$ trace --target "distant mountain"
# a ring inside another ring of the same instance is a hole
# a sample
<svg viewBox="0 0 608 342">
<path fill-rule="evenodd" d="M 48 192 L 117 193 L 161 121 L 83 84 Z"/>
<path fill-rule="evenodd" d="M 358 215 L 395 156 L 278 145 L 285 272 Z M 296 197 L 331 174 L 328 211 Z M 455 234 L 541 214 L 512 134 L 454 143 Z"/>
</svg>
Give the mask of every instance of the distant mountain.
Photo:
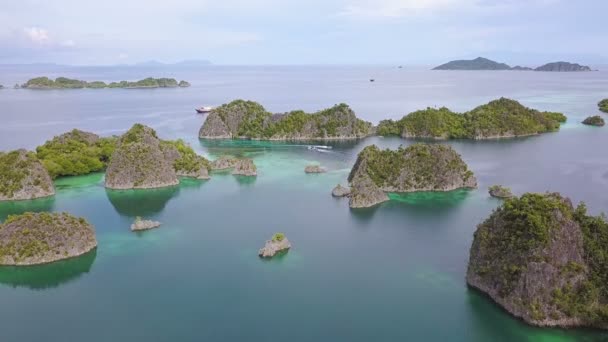
<svg viewBox="0 0 608 342">
<path fill-rule="evenodd" d="M 533 69 L 529 67 L 524 67 L 517 65 L 519 66 L 516 66 L 512 68 L 511 69 L 511 70 L 520 71 L 532 71 Z"/>
<path fill-rule="evenodd" d="M 446 63 L 436 67 L 432 70 L 511 70 L 510 66 L 506 64 L 493 61 L 482 57 L 479 57 L 472 60 L 457 60 Z"/>
<path fill-rule="evenodd" d="M 593 71 L 589 66 L 585 66 L 574 63 L 564 62 L 552 62 L 554 63 L 549 63 L 542 66 L 536 68 L 535 71 L 561 72 L 572 72 Z"/>
<path fill-rule="evenodd" d="M 207 60 L 185 60 L 180 62 L 172 63 L 165 63 L 154 60 L 149 60 L 151 61 L 147 61 L 134 64 L 134 66 L 153 67 L 157 67 L 178 66 L 183 67 L 204 66 L 213 64 Z"/>
</svg>

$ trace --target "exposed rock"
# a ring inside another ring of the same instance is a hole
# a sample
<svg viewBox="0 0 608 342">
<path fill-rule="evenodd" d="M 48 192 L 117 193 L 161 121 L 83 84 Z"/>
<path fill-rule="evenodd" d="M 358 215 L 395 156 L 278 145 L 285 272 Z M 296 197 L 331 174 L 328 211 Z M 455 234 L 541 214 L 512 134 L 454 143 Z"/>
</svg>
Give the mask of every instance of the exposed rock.
<svg viewBox="0 0 608 342">
<path fill-rule="evenodd" d="M 190 83 L 184 80 L 181 80 L 178 85 L 180 87 L 190 87 L 191 85 Z"/>
<path fill-rule="evenodd" d="M 285 237 L 283 233 L 275 233 L 271 239 L 266 241 L 265 246 L 259 250 L 259 256 L 263 258 L 271 258 L 275 256 L 275 255 L 279 253 L 288 251 L 291 247 L 289 240 Z"/>
<path fill-rule="evenodd" d="M 32 265 L 46 263 L 78 256 L 90 251 L 97 246 L 94 228 L 83 218 L 77 218 L 66 213 L 27 213 L 20 215 L 9 216 L 4 223 L 0 224 L 0 265 Z"/>
<path fill-rule="evenodd" d="M 220 171 L 224 170 L 233 169 L 238 161 L 239 160 L 232 156 L 222 155 L 224 156 L 221 156 L 217 159 L 211 162 L 211 169 L 214 171 Z"/>
<path fill-rule="evenodd" d="M 304 171 L 306 172 L 304 173 L 325 173 L 327 170 L 319 165 L 313 164 L 306 166 Z"/>
<path fill-rule="evenodd" d="M 599 110 L 605 113 L 608 113 L 608 99 L 602 99 L 598 104 L 598 106 Z"/>
<path fill-rule="evenodd" d="M 138 231 L 147 230 L 159 227 L 161 224 L 161 222 L 149 220 L 144 220 L 140 217 L 137 217 L 133 224 L 131 225 L 130 229 L 133 231 Z"/>
<path fill-rule="evenodd" d="M 608 329 L 607 309 L 608 275 L 605 270 L 608 266 L 605 256 L 608 251 L 608 224 L 603 217 L 587 216 L 584 204 L 574 209 L 569 199 L 554 194 L 525 194 L 520 198 L 509 199 L 486 220 L 478 226 L 471 249 L 466 280 L 470 286 L 485 293 L 508 312 L 532 325 L 571 327 L 586 326 Z"/>
<path fill-rule="evenodd" d="M 457 60 L 448 62 L 432 69 L 435 70 L 509 70 L 511 69 L 509 65 L 503 63 L 499 63 L 482 57 L 479 57 L 472 60 Z"/>
<path fill-rule="evenodd" d="M 212 110 L 198 133 L 200 138 L 215 139 L 235 138 L 240 139 L 291 140 L 304 140 L 355 139 L 364 137 L 374 133 L 371 123 L 358 119 L 353 111 L 344 103 L 312 114 L 308 114 L 302 111 L 294 111 L 283 114 L 272 114 L 259 104 L 251 101 L 236 100 L 228 104 L 225 104 Z"/>
<path fill-rule="evenodd" d="M 52 180 L 49 174 L 33 152 L 29 152 L 23 149 L 5 153 L 0 151 L 0 201 L 17 200 L 26 200 L 55 195 L 55 191 Z"/>
<path fill-rule="evenodd" d="M 600 127 L 605 125 L 605 122 L 603 118 L 599 116 L 595 115 L 597 116 L 591 116 L 586 118 L 582 123 L 586 125 L 588 125 Z"/>
<path fill-rule="evenodd" d="M 332 192 L 332 196 L 337 197 L 344 197 L 349 196 L 351 192 L 350 188 L 346 187 L 344 187 L 340 184 L 337 185 L 337 186 L 333 188 Z"/>
<path fill-rule="evenodd" d="M 371 207 L 389 200 L 387 194 L 383 191 L 373 182 L 369 176 L 362 174 L 348 179 L 351 183 L 351 189 L 349 201 L 349 206 L 352 208 L 360 208 Z"/>
<path fill-rule="evenodd" d="M 252 159 L 246 158 L 242 159 L 239 159 L 236 163 L 234 169 L 232 173 L 233 175 L 250 176 L 257 176 L 257 169 Z"/>
<path fill-rule="evenodd" d="M 513 197 L 513 195 L 510 189 L 499 185 L 494 185 L 490 187 L 489 188 L 489 194 L 493 197 L 506 199 L 504 198 L 509 198 Z"/>
<path fill-rule="evenodd" d="M 588 71 L 592 71 L 590 67 L 581 65 L 575 63 L 563 62 L 552 62 L 536 68 L 535 71 L 563 72 L 575 72 Z"/>
</svg>

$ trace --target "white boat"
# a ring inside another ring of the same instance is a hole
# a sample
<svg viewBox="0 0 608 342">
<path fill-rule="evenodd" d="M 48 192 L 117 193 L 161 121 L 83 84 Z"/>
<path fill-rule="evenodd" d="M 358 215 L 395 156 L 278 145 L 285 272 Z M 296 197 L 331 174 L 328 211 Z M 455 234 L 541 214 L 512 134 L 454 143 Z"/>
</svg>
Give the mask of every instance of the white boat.
<svg viewBox="0 0 608 342">
<path fill-rule="evenodd" d="M 195 109 L 197 113 L 201 114 L 205 113 L 209 113 L 212 109 L 213 111 L 213 107 L 208 106 L 204 106 Z"/>
</svg>

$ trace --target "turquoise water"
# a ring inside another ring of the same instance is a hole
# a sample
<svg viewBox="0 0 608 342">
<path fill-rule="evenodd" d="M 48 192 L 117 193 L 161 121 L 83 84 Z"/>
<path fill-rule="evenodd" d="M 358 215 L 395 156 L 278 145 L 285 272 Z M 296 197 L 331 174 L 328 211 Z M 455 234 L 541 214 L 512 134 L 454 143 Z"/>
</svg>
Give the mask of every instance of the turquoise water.
<svg viewBox="0 0 608 342">
<path fill-rule="evenodd" d="M 126 129 L 135 120 L 148 118 L 162 137 L 183 136 L 201 153 L 213 159 L 225 153 L 253 158 L 258 168 L 258 178 L 235 177 L 228 173 L 216 173 L 209 181 L 183 180 L 179 186 L 154 190 L 113 191 L 104 189 L 102 173 L 56 180 L 57 195 L 52 198 L 0 204 L 0 218 L 26 211 L 65 211 L 87 218 L 96 228 L 99 245 L 94 253 L 62 262 L 26 268 L 0 267 L 1 339 L 5 341 L 352 341 L 598 341 L 608 340 L 608 334 L 599 331 L 532 328 L 509 316 L 485 297 L 467 288 L 464 280 L 469 248 L 476 225 L 501 203 L 487 195 L 487 186 L 498 183 L 510 186 L 514 192 L 558 190 L 576 201 L 584 200 L 593 214 L 608 210 L 608 129 L 580 126 L 577 119 L 593 112 L 595 99 L 608 86 L 608 77 L 574 75 L 569 83 L 552 75 L 539 75 L 528 88 L 513 75 L 479 73 L 473 77 L 486 80 L 483 96 L 497 97 L 503 93 L 518 94 L 541 109 L 562 110 L 572 118 L 561 132 L 522 139 L 483 142 L 449 141 L 478 177 L 479 190 L 440 193 L 390 194 L 392 200 L 374 208 L 350 210 L 346 199 L 334 199 L 329 192 L 338 183 L 344 184 L 357 153 L 370 143 L 392 148 L 413 142 L 394 138 L 371 138 L 356 142 L 332 142 L 333 149 L 328 154 L 307 150 L 307 143 L 200 141 L 195 138 L 202 119 L 191 113 L 191 103 L 181 103 L 164 93 L 144 91 L 127 100 L 122 91 L 97 98 L 90 92 L 0 92 L 0 102 L 7 105 L 0 140 L 0 148 L 33 147 L 54 132 L 94 121 L 99 132 Z M 307 88 L 296 108 L 310 98 L 328 99 L 327 89 L 337 89 L 339 84 L 352 84 L 337 94 L 362 91 L 348 81 L 368 71 L 345 72 L 340 70 L 331 73 L 347 75 L 320 89 L 293 83 L 295 89 Z M 270 260 L 260 260 L 256 252 L 274 232 L 285 232 L 294 247 L 284 256 Z M 444 87 L 424 87 L 426 99 L 468 82 L 466 74 L 433 75 Z M 161 228 L 139 233 L 130 232 L 129 227 L 137 215 L 163 222 Z M 445 104 L 458 109 L 478 100 L 463 97 L 481 86 L 472 86 L 451 97 L 446 95 Z M 323 174 L 304 174 L 307 163 L 319 163 L 329 170 Z M 136 117 L 122 116 L 123 111 L 134 111 L 134 102 L 147 109 Z M 370 108 L 385 95 L 370 94 L 363 107 Z M 30 111 L 44 100 L 52 110 L 44 113 Z M 243 85 L 221 88 L 244 91 L 249 76 L 244 76 Z M 384 103 L 398 113 L 403 98 L 395 97 L 398 105 Z M 279 77 L 256 69 L 262 80 Z M 102 119 L 97 103 L 103 99 L 107 104 Z M 407 80 L 409 90 L 426 82 Z M 374 122 L 380 117 L 363 111 Z M 196 84 L 186 92 L 202 91 Z M 62 117 L 55 121 L 46 116 Z"/>
</svg>

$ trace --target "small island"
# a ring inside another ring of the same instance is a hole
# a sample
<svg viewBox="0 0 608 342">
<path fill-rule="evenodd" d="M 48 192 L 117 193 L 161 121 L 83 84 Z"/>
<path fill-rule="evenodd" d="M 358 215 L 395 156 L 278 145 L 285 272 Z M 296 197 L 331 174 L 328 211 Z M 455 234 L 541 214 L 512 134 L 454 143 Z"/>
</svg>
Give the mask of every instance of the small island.
<svg viewBox="0 0 608 342">
<path fill-rule="evenodd" d="M 603 118 L 598 115 L 594 116 L 592 116 L 588 117 L 581 122 L 586 125 L 587 125 L 600 127 L 605 125 L 605 122 Z"/>
<path fill-rule="evenodd" d="M 593 71 L 589 66 L 584 66 L 576 63 L 572 63 L 560 61 L 561 62 L 554 62 L 545 64 L 534 69 L 535 71 L 552 72 L 580 72 Z"/>
<path fill-rule="evenodd" d="M 599 110 L 605 113 L 608 113 L 608 99 L 602 99 L 598 104 Z"/>
<path fill-rule="evenodd" d="M 456 60 L 437 66 L 431 70 L 502 70 L 525 71 L 563 72 L 572 72 L 593 71 L 590 67 L 574 63 L 564 62 L 556 62 L 548 63 L 533 69 L 529 67 L 519 66 L 511 67 L 507 64 L 498 62 L 482 57 L 478 57 L 471 60 Z"/>
<path fill-rule="evenodd" d="M 225 155 L 221 155 L 218 159 L 212 161 L 211 164 L 211 169 L 214 171 L 224 171 L 228 170 L 233 169 L 238 161 L 238 159 L 232 156 Z"/>
<path fill-rule="evenodd" d="M 340 184 L 337 184 L 332 190 L 332 196 L 335 197 L 346 197 L 350 195 L 351 191 L 348 187 L 344 187 Z"/>
<path fill-rule="evenodd" d="M 307 165 L 304 170 L 306 174 L 315 173 L 324 173 L 328 171 L 323 167 L 321 165 L 315 164 L 310 164 L 312 165 Z"/>
<path fill-rule="evenodd" d="M 21 149 L 5 153 L 0 151 L 0 201 L 26 200 L 51 196 L 55 194 L 54 186 L 51 177 L 38 158 L 35 153 Z"/>
<path fill-rule="evenodd" d="M 269 112 L 261 105 L 252 101 L 236 100 L 213 109 L 210 113 L 199 132 L 199 137 L 205 139 L 249 139 L 272 140 L 334 140 L 359 139 L 370 135 L 374 132 L 371 123 L 358 119 L 348 105 L 342 104 L 311 114 L 300 111 L 294 111 L 283 114 L 273 114 Z"/>
<path fill-rule="evenodd" d="M 518 198 L 508 199 L 477 227 L 471 249 L 466 279 L 469 286 L 486 294 L 505 310 L 529 324 L 537 326 L 588 327 L 608 329 L 608 277 L 606 256 L 608 252 L 608 224 L 603 216 L 589 216 L 583 203 L 574 208 L 570 200 L 557 193 L 537 194 L 527 193 Z"/>
<path fill-rule="evenodd" d="M 399 193 L 425 191 L 435 191 L 442 192 L 460 189 L 471 189 L 477 187 L 477 180 L 459 154 L 450 145 L 417 143 L 405 148 L 401 147 L 396 150 L 382 150 L 374 145 L 368 146 L 361 151 L 348 177 L 351 187 L 351 191 L 349 204 L 351 208 L 369 207 L 388 200 L 386 193 L 391 192 Z"/>
<path fill-rule="evenodd" d="M 178 176 L 189 177 L 208 180 L 209 176 L 210 163 L 204 158 L 198 155 L 181 140 L 173 141 L 166 141 L 159 139 L 154 130 L 141 124 L 136 124 L 118 139 L 116 149 L 112 155 L 106 171 L 105 186 L 111 189 L 136 189 L 155 188 L 178 185 Z"/>
<path fill-rule="evenodd" d="M 559 130 L 560 124 L 566 121 L 566 117 L 562 113 L 543 112 L 525 107 L 515 100 L 500 98 L 461 114 L 456 113 L 444 107 L 438 109 L 429 108 L 411 113 L 396 121 L 392 120 L 382 120 L 377 127 L 377 134 L 383 136 L 397 135 L 406 138 L 447 139 L 473 139 L 477 140 L 520 137 L 540 134 Z"/>
<path fill-rule="evenodd" d="M 153 229 L 161 226 L 161 222 L 149 220 L 145 220 L 140 217 L 141 216 L 137 216 L 134 222 L 130 227 L 131 231 L 141 231 Z"/>
<path fill-rule="evenodd" d="M 127 89 L 146 88 L 163 88 L 186 87 L 191 85 L 185 81 L 178 82 L 172 78 L 146 78 L 135 82 L 128 81 L 112 82 L 108 84 L 101 81 L 91 81 L 91 82 L 63 77 L 59 77 L 54 80 L 50 79 L 47 77 L 36 77 L 21 85 L 20 88 L 29 89 L 79 89 L 88 88 L 92 89 L 109 88 L 123 88 Z"/>
<path fill-rule="evenodd" d="M 510 189 L 506 187 L 499 185 L 494 185 L 490 187 L 489 187 L 488 191 L 491 196 L 497 198 L 504 199 L 513 197 L 513 195 Z"/>
<path fill-rule="evenodd" d="M 254 163 L 252 159 L 246 158 L 242 158 L 244 159 L 238 159 L 234 166 L 234 169 L 232 173 L 234 175 L 253 177 L 257 176 L 257 168 Z"/>
<path fill-rule="evenodd" d="M 270 240 L 267 240 L 264 247 L 260 249 L 258 253 L 261 258 L 271 258 L 278 254 L 286 253 L 291 247 L 290 243 L 283 233 L 275 233 Z"/>
<path fill-rule="evenodd" d="M 0 226 L 0 265 L 13 265 L 17 266 L 32 265 L 47 263 L 82 255 L 94 249 L 97 245 L 94 228 L 83 218 L 78 218 L 66 213 L 28 213 L 18 215 L 10 215 Z"/>
</svg>

